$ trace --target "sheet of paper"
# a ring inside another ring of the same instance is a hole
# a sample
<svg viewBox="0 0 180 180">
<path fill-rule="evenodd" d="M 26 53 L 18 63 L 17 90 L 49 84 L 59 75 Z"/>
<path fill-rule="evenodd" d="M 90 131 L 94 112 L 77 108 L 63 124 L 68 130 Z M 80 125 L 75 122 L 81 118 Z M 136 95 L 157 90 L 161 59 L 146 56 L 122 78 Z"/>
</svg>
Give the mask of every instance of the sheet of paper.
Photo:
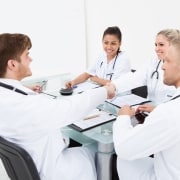
<svg viewBox="0 0 180 180">
<path fill-rule="evenodd" d="M 95 88 L 100 87 L 100 85 L 92 82 L 90 81 L 85 81 L 85 82 L 78 84 L 76 88 L 73 89 L 73 91 L 76 95 L 76 93 L 80 93 L 89 89 L 91 89 Z"/>
<path fill-rule="evenodd" d="M 80 128 L 82 130 L 88 129 L 104 123 L 115 119 L 117 117 L 109 113 L 104 111 L 100 111 L 99 109 L 95 109 L 85 117 L 84 118 L 79 120 L 74 123 L 73 124 Z"/>
<path fill-rule="evenodd" d="M 132 94 L 127 94 L 129 95 L 118 96 L 118 95 L 111 99 L 106 100 L 106 102 L 108 102 L 115 105 L 119 107 L 122 107 L 124 105 L 136 106 L 135 105 L 151 102 L 146 98 L 145 98 Z"/>
</svg>

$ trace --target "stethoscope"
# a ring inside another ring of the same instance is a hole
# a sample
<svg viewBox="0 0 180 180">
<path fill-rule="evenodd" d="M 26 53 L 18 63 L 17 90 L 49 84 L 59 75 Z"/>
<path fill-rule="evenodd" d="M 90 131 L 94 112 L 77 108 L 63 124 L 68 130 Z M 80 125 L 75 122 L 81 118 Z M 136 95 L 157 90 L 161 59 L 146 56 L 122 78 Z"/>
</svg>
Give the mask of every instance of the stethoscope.
<svg viewBox="0 0 180 180">
<path fill-rule="evenodd" d="M 16 88 L 13 86 L 0 82 L 0 87 L 1 87 L 14 91 L 14 92 L 19 93 L 25 95 L 30 95 L 30 94 L 23 91 L 17 88 Z M 57 96 L 49 94 L 50 93 L 41 92 L 41 93 L 46 95 L 51 96 L 55 99 L 57 98 Z M 38 94 L 37 92 L 36 94 Z M 34 96 L 34 93 L 33 94 Z"/>
<path fill-rule="evenodd" d="M 29 95 L 27 93 L 19 89 L 7 84 L 0 82 L 0 86 L 2 87 L 13 91 L 24 95 Z"/>
<path fill-rule="evenodd" d="M 158 65 L 157 65 L 155 70 L 152 74 L 151 77 L 152 79 L 154 75 L 156 75 L 156 79 L 159 79 L 159 74 L 158 69 L 161 62 L 161 60 L 159 60 Z"/>
<path fill-rule="evenodd" d="M 121 51 L 118 51 L 113 64 L 112 70 L 114 70 L 117 58 L 120 52 Z M 108 73 L 110 74 L 106 74 L 106 76 L 110 76 L 110 79 L 108 80 L 111 80 L 114 73 Z M 100 68 L 101 68 L 103 64 L 103 60 L 100 64 Z"/>
</svg>

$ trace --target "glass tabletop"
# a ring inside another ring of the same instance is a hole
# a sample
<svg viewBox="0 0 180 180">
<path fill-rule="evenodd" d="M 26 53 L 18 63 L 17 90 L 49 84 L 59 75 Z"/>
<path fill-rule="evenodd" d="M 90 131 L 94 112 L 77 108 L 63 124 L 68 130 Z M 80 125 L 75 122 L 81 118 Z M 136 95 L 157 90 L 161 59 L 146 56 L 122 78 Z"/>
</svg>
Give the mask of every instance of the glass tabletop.
<svg viewBox="0 0 180 180">
<path fill-rule="evenodd" d="M 64 135 L 69 137 L 73 139 L 82 144 L 85 144 L 97 142 L 108 144 L 113 142 L 112 135 L 112 127 L 113 121 L 98 126 L 82 132 L 80 132 L 76 130 L 69 126 L 63 127 L 61 130 Z M 43 88 L 43 93 L 52 95 L 56 97 L 60 98 L 64 97 L 59 93 L 60 89 L 64 87 L 65 82 L 70 79 L 72 75 L 68 73 L 67 74 L 63 74 L 51 76 L 44 77 L 30 80 L 23 82 L 27 85 L 41 85 Z M 97 108 L 101 110 L 105 111 L 114 115 L 117 115 L 118 108 L 107 102 L 104 102 L 104 103 L 98 106 Z"/>
<path fill-rule="evenodd" d="M 63 134 L 64 134 L 83 144 L 94 142 L 99 142 L 104 144 L 108 144 L 113 142 L 113 130 L 112 132 L 113 121 L 106 123 L 103 124 L 85 131 L 81 132 L 78 131 L 69 126 L 67 126 L 63 128 L 62 129 Z M 107 102 L 104 102 L 104 103 L 98 106 L 97 108 L 105 111 L 110 113 L 116 116 L 119 109 L 119 108 Z"/>
</svg>

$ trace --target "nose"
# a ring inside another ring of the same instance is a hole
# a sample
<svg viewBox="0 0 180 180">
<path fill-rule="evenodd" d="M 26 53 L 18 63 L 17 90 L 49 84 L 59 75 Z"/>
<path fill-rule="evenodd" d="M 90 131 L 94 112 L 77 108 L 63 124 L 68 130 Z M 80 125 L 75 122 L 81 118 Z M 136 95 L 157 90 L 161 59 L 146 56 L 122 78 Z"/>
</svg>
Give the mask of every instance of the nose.
<svg viewBox="0 0 180 180">
<path fill-rule="evenodd" d="M 155 51 L 158 52 L 159 48 L 157 44 L 155 47 Z"/>
<path fill-rule="evenodd" d="M 29 60 L 31 62 L 34 60 L 30 57 Z"/>
</svg>

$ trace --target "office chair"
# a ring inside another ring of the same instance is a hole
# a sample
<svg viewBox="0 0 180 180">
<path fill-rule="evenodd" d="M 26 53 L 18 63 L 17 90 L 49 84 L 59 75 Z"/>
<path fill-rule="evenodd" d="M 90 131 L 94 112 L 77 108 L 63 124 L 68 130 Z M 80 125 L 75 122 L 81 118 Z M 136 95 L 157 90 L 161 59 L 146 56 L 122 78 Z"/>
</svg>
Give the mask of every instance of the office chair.
<svg viewBox="0 0 180 180">
<path fill-rule="evenodd" d="M 147 86 L 142 86 L 135 88 L 130 91 L 134 94 L 142 97 L 145 98 L 147 97 Z"/>
<path fill-rule="evenodd" d="M 11 180 L 40 180 L 40 176 L 39 175 L 36 167 L 31 157 L 28 153 L 28 152 L 14 143 L 8 141 L 1 137 L 0 138 L 0 157 L 2 161 L 6 171 L 8 175 Z"/>
<path fill-rule="evenodd" d="M 142 86 L 135 88 L 130 91 L 134 94 L 142 97 L 145 98 L 147 97 L 147 86 Z M 131 69 L 131 72 L 135 73 L 133 72 L 137 71 L 135 69 Z"/>
</svg>

